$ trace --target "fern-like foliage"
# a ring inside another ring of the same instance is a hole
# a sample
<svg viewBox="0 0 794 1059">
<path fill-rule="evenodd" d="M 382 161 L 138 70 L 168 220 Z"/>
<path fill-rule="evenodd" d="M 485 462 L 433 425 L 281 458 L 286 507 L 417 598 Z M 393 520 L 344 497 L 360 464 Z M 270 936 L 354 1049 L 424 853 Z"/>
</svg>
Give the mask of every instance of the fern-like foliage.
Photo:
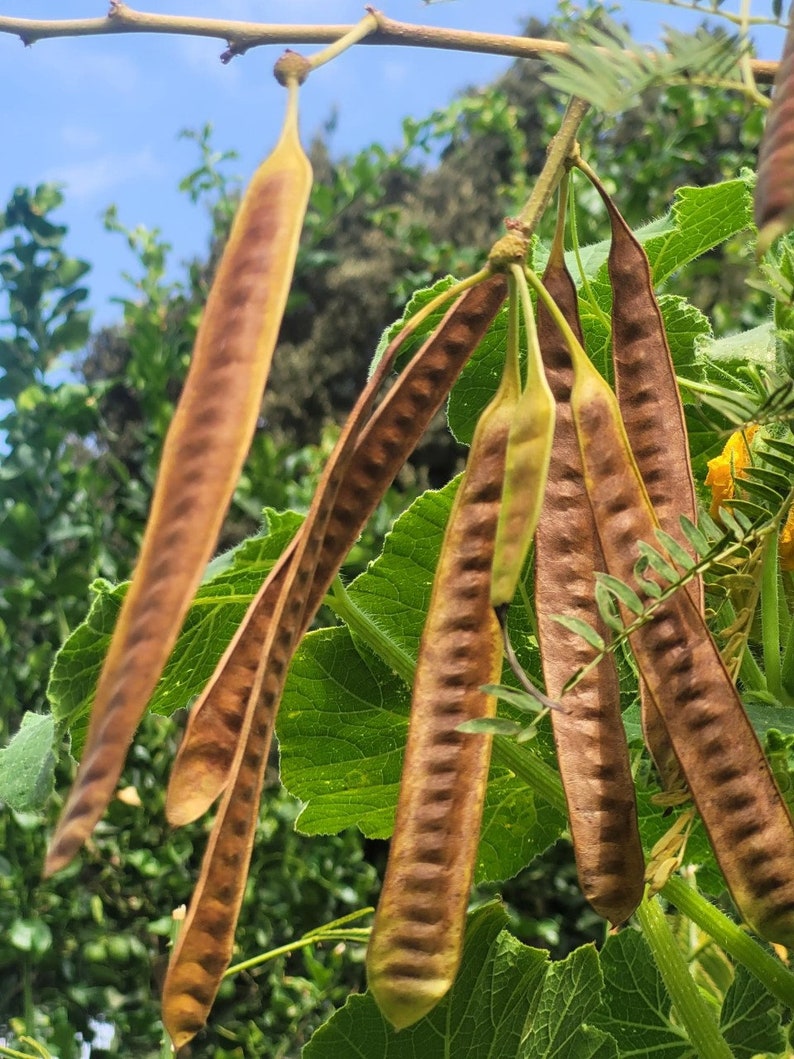
<svg viewBox="0 0 794 1059">
<path fill-rule="evenodd" d="M 738 672 L 758 600 L 761 561 L 771 534 L 776 534 L 794 499 L 794 439 L 767 438 L 755 464 L 746 470 L 746 476 L 736 483 L 739 494 L 720 510 L 720 525 L 704 511 L 697 525 L 681 516 L 680 527 L 695 554 L 690 554 L 677 540 L 659 528 L 656 532 L 657 542 L 639 542 L 632 586 L 607 573 L 596 573 L 595 599 L 601 619 L 613 634 L 608 642 L 589 623 L 561 615 L 554 620 L 582 636 L 596 653 L 590 663 L 572 675 L 563 690 L 570 690 L 608 654 L 624 644 L 637 629 L 652 620 L 660 605 L 700 575 L 707 579 L 710 593 L 728 602 L 731 619 L 722 632 L 723 656 L 733 676 Z"/>
<path fill-rule="evenodd" d="M 639 48 L 626 29 L 600 11 L 598 24 L 585 20 L 577 22 L 575 30 L 560 35 L 570 48 L 570 54 L 565 56 L 549 56 L 548 61 L 554 70 L 544 78 L 548 85 L 569 95 L 581 96 L 603 112 L 614 113 L 625 110 L 650 88 L 677 82 L 735 84 L 738 90 L 742 87 L 738 69 L 739 60 L 747 46 L 742 40 L 721 30 L 711 31 L 701 27 L 691 35 L 668 29 L 663 49 Z"/>
</svg>

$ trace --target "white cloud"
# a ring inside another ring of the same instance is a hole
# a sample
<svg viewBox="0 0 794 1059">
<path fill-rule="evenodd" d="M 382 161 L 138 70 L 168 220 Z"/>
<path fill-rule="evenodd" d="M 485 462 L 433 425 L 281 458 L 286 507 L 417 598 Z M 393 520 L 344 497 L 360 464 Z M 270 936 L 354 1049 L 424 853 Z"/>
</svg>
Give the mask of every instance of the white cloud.
<svg viewBox="0 0 794 1059">
<path fill-rule="evenodd" d="M 58 166 L 44 174 L 44 180 L 66 184 L 70 199 L 87 199 L 95 196 L 106 195 L 108 191 L 130 181 L 142 178 L 162 178 L 164 170 L 149 147 L 136 152 L 100 155 L 89 161 Z"/>
</svg>

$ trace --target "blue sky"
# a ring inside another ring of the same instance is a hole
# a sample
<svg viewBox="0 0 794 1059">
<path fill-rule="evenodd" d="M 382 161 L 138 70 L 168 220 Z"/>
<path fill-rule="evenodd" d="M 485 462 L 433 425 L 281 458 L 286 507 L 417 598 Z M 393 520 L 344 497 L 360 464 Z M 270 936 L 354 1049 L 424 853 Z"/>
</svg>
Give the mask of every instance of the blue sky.
<svg viewBox="0 0 794 1059">
<path fill-rule="evenodd" d="M 180 130 L 213 123 L 215 148 L 239 152 L 234 171 L 247 178 L 275 140 L 282 115 L 283 93 L 271 77 L 272 65 L 281 48 L 259 48 L 225 66 L 218 61 L 221 42 L 187 37 L 131 35 L 43 41 L 25 49 L 17 38 L 0 34 L 0 87 L 7 102 L 4 125 L 6 149 L 0 157 L 0 195 L 5 203 L 14 187 L 54 180 L 65 184 L 66 203 L 58 218 L 70 228 L 68 251 L 95 264 L 89 279 L 97 322 L 108 323 L 119 315 L 110 298 L 128 291 L 119 273 L 134 266 L 122 237 L 105 232 L 100 219 L 105 207 L 115 202 L 123 225 L 158 227 L 173 247 L 173 265 L 205 250 L 208 224 L 202 211 L 176 190 L 178 182 L 198 160 L 195 145 L 177 137 Z M 306 143 L 335 111 L 339 120 L 330 145 L 335 153 L 352 152 L 374 141 L 397 144 L 404 116 L 422 117 L 467 86 L 486 83 L 508 67 L 510 59 L 418 49 L 360 47 L 314 73 L 301 94 L 301 125 Z M 415 23 L 515 34 L 531 13 L 542 20 L 557 8 L 553 0 L 383 0 L 379 6 L 390 17 Z M 352 23 L 362 16 L 363 0 L 152 0 L 139 6 L 153 12 L 275 22 Z M 30 18 L 103 17 L 108 6 L 104 0 L 0 0 L 0 13 Z M 654 41 L 663 22 L 685 28 L 698 20 L 689 13 L 645 0 L 630 0 L 622 6 L 638 40 Z M 779 51 L 783 35 L 778 31 L 765 38 L 761 49 L 774 58 Z M 768 15 L 772 3 L 755 1 L 753 11 Z"/>
</svg>

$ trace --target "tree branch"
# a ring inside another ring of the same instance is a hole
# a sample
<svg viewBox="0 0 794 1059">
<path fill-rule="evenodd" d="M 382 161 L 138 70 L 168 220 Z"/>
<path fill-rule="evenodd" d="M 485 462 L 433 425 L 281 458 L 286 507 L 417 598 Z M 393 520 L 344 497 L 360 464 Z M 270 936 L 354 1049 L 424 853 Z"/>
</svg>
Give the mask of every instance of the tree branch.
<svg viewBox="0 0 794 1059">
<path fill-rule="evenodd" d="M 42 20 L 0 16 L 0 32 L 19 36 L 26 47 L 45 39 L 142 33 L 176 34 L 213 38 L 226 41 L 228 46 L 220 57 L 224 63 L 252 48 L 270 44 L 322 44 L 332 42 L 351 31 L 352 25 L 328 25 L 270 24 L 154 14 L 135 10 L 119 0 L 111 0 L 110 10 L 106 18 Z M 571 49 L 560 41 L 432 27 L 392 20 L 374 11 L 378 21 L 378 30 L 364 39 L 361 44 L 419 47 L 502 55 L 515 58 L 540 59 L 549 54 L 568 55 Z M 772 83 L 777 66 L 777 62 L 751 60 L 754 78 L 761 83 Z"/>
</svg>

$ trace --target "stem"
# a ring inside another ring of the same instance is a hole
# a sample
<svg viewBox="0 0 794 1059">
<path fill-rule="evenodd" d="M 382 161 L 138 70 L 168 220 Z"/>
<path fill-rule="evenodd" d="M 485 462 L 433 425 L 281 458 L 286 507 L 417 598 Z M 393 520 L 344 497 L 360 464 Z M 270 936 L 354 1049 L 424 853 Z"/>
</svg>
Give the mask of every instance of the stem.
<svg viewBox="0 0 794 1059">
<path fill-rule="evenodd" d="M 780 643 L 778 612 L 778 580 L 777 535 L 770 533 L 763 547 L 761 598 L 761 619 L 764 668 L 770 693 L 778 698 L 782 698 Z"/>
<path fill-rule="evenodd" d="M 368 8 L 368 14 L 358 23 L 331 45 L 312 56 L 308 60 L 310 68 L 314 70 L 328 62 L 378 29 L 379 22 L 378 17 L 372 8 Z"/>
<path fill-rule="evenodd" d="M 781 674 L 781 681 L 784 691 L 789 695 L 794 696 L 794 620 L 789 625 L 782 665 Z"/>
<path fill-rule="evenodd" d="M 366 907 L 317 928 L 312 929 L 294 941 L 278 947 L 229 967 L 224 973 L 224 977 L 229 977 L 313 944 L 331 941 L 337 942 L 346 941 L 357 943 L 367 942 L 371 928 L 338 929 L 339 926 L 374 912 L 374 907 Z"/>
<path fill-rule="evenodd" d="M 548 206 L 555 191 L 567 168 L 567 164 L 573 153 L 578 131 L 589 106 L 586 101 L 573 97 L 569 102 L 558 131 L 549 146 L 545 163 L 528 201 L 519 215 L 518 220 L 525 235 L 530 235 L 535 229 L 540 219 Z"/>
<path fill-rule="evenodd" d="M 62 19 L 50 20 L 0 16 L 0 33 L 16 34 L 27 47 L 39 40 L 69 37 L 117 35 L 138 32 L 197 36 L 217 39 L 230 44 L 221 57 L 224 63 L 252 48 L 270 44 L 331 44 L 351 31 L 351 25 L 276 24 L 154 14 L 137 11 L 118 0 L 112 0 L 110 14 L 104 18 Z M 432 48 L 529 59 L 543 58 L 546 54 L 570 55 L 570 47 L 561 41 L 426 26 L 392 20 L 377 14 L 378 29 L 363 39 L 363 44 Z M 778 66 L 777 62 L 751 60 L 751 67 L 756 81 L 772 84 Z"/>
<path fill-rule="evenodd" d="M 588 276 L 581 258 L 581 248 L 578 233 L 578 227 L 576 215 L 576 201 L 575 182 L 572 178 L 569 183 L 568 219 L 571 236 L 571 245 L 590 311 L 599 319 L 608 336 L 611 336 L 612 325 L 610 316 L 602 310 L 596 299 Z"/>
<path fill-rule="evenodd" d="M 532 751 L 518 745 L 513 739 L 497 736 L 493 742 L 492 758 L 495 762 L 508 768 L 532 790 L 563 814 L 567 814 L 567 806 L 561 782 L 557 773 Z"/>
<path fill-rule="evenodd" d="M 352 633 L 358 635 L 403 681 L 409 688 L 413 684 L 416 662 L 410 655 L 373 622 L 369 615 L 359 608 L 353 601 L 340 578 L 336 577 L 330 593 L 326 595 L 324 602 L 350 629 Z"/>
<path fill-rule="evenodd" d="M 700 1059 L 734 1059 L 733 1054 L 721 1034 L 711 1010 L 701 995 L 667 921 L 657 897 L 646 898 L 640 904 L 636 913 L 665 985 L 685 1030 Z"/>
<path fill-rule="evenodd" d="M 734 959 L 745 967 L 761 981 L 769 992 L 789 1008 L 794 1008 L 794 974 L 786 968 L 784 964 L 760 945 L 744 930 L 713 905 L 695 888 L 689 885 L 679 876 L 671 876 L 661 892 L 663 896 L 694 922 Z"/>
</svg>

